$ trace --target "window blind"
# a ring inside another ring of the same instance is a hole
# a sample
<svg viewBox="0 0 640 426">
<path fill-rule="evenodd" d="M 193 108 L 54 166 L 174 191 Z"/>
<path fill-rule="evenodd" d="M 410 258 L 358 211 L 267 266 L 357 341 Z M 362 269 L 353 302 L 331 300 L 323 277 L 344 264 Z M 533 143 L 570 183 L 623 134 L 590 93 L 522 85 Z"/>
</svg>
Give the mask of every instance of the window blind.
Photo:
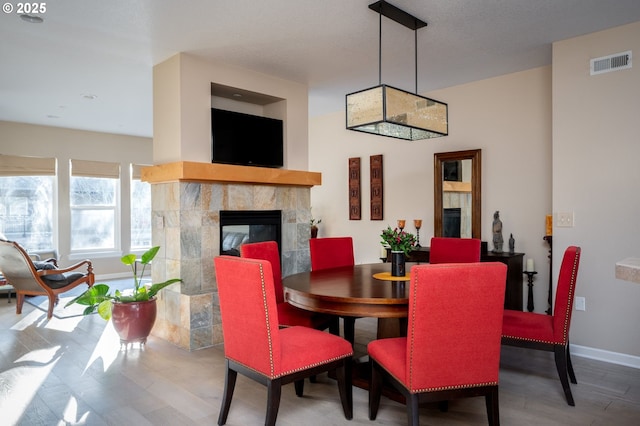
<svg viewBox="0 0 640 426">
<path fill-rule="evenodd" d="M 71 160 L 71 175 L 78 177 L 119 178 L 120 176 L 120 164 L 116 163 L 81 160 L 75 160 Z"/>
<path fill-rule="evenodd" d="M 56 172 L 56 158 L 29 157 L 23 156 L 1 155 L 0 153 L 0 176 L 54 176 Z"/>
</svg>

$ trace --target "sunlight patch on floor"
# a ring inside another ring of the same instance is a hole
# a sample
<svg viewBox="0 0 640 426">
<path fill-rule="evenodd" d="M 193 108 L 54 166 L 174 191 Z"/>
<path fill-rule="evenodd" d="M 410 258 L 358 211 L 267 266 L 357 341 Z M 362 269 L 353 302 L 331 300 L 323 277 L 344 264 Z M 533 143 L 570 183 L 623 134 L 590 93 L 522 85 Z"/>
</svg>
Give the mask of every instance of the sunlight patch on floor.
<svg viewBox="0 0 640 426">
<path fill-rule="evenodd" d="M 103 330 L 102 334 L 91 355 L 85 367 L 85 371 L 97 360 L 101 359 L 104 367 L 104 372 L 106 372 L 110 366 L 116 359 L 120 350 L 120 340 L 111 322 L 109 321 Z"/>
<path fill-rule="evenodd" d="M 14 362 L 15 367 L 0 373 L 0 413 L 2 413 L 2 424 L 17 424 L 24 412 L 29 406 L 37 391 L 53 369 L 60 358 L 59 351 L 61 346 L 55 346 L 47 349 L 32 351 L 22 356 Z"/>
</svg>

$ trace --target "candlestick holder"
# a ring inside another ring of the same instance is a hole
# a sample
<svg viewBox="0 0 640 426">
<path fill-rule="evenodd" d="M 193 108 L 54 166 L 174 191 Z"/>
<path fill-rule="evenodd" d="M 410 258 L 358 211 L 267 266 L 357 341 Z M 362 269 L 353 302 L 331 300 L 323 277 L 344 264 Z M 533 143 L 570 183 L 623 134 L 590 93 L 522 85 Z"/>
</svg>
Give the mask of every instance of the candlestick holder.
<svg viewBox="0 0 640 426">
<path fill-rule="evenodd" d="M 400 232 L 402 232 L 405 226 L 406 221 L 404 220 L 398 220 L 397 223 L 397 225 L 400 230 Z"/>
<path fill-rule="evenodd" d="M 523 273 L 527 275 L 528 285 L 528 289 L 527 310 L 531 313 L 534 309 L 533 294 L 533 279 L 535 274 L 536 276 L 537 272 L 535 271 L 524 271 Z"/>
<path fill-rule="evenodd" d="M 419 233 L 421 226 L 421 221 L 415 221 L 416 235 L 416 247 L 419 248 L 421 247 L 419 240 Z"/>
</svg>

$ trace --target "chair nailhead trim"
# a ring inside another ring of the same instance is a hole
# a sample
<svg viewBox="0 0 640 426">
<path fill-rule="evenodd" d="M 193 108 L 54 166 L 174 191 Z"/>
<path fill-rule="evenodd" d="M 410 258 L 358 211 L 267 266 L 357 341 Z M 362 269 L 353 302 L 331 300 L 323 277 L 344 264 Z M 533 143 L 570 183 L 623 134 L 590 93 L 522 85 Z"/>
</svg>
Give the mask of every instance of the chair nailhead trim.
<svg viewBox="0 0 640 426">
<path fill-rule="evenodd" d="M 431 392 L 449 390 L 464 389 L 469 388 L 489 386 L 497 386 L 499 382 L 495 381 L 496 382 L 489 382 L 470 385 L 460 385 L 450 386 L 436 387 L 413 390 L 410 390 L 411 393 L 416 393 Z"/>
<path fill-rule="evenodd" d="M 343 356 L 334 357 L 330 359 L 324 360 L 321 362 L 314 363 L 307 365 L 291 370 L 283 372 L 277 375 L 273 374 L 273 370 L 269 376 L 260 371 L 259 371 L 254 368 L 232 358 L 226 357 L 237 363 L 242 365 L 246 368 L 255 372 L 256 373 L 266 377 L 273 380 L 299 371 L 303 371 L 310 368 L 319 366 L 333 362 L 341 359 L 353 357 L 353 351 L 352 353 L 343 355 Z"/>
<path fill-rule="evenodd" d="M 260 275 L 261 281 L 261 286 L 263 301 L 263 307 L 265 315 L 265 319 L 267 335 L 268 339 L 269 351 L 270 376 L 274 375 L 275 368 L 274 364 L 273 355 L 272 339 L 269 320 L 270 318 L 267 304 L 266 291 L 266 287 L 264 277 L 264 273 L 262 264 L 259 264 Z"/>
</svg>

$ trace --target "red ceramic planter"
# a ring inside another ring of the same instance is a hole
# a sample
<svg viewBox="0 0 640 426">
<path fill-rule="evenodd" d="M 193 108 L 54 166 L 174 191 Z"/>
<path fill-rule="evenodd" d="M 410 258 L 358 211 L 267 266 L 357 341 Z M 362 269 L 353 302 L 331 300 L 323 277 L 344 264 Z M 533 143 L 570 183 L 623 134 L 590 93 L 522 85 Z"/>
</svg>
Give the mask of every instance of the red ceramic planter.
<svg viewBox="0 0 640 426">
<path fill-rule="evenodd" d="M 145 344 L 148 337 L 155 322 L 157 310 L 155 297 L 148 301 L 124 303 L 114 303 L 112 311 L 112 323 L 120 338 L 121 344 L 138 343 Z"/>
</svg>

